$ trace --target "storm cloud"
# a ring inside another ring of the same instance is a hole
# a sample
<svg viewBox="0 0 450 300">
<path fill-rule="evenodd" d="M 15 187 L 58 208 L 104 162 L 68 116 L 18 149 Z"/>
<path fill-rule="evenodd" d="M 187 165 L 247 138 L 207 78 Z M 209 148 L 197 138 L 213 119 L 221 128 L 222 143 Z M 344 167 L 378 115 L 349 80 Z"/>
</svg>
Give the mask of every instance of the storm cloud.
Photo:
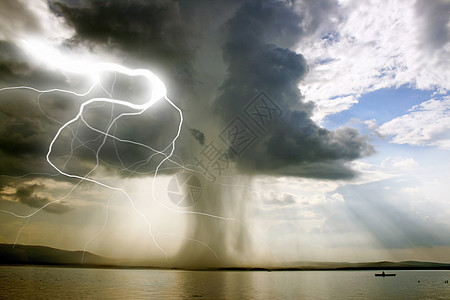
<svg viewBox="0 0 450 300">
<path fill-rule="evenodd" d="M 194 54 L 193 49 L 189 42 L 190 33 L 188 28 L 181 18 L 178 2 L 172 1 L 102 1 L 95 0 L 84 3 L 85 5 L 73 6 L 54 0 L 54 9 L 65 18 L 68 24 L 75 29 L 76 34 L 69 42 L 73 44 L 84 43 L 102 46 L 111 49 L 121 49 L 126 56 L 131 55 L 134 59 L 138 59 L 140 64 L 155 66 L 162 72 L 176 78 L 178 83 L 191 80 L 193 75 L 192 59 Z M 130 60 L 128 56 L 129 63 L 136 64 L 139 62 Z"/>
<path fill-rule="evenodd" d="M 253 1 L 243 5 L 226 25 L 226 41 L 223 47 L 223 57 L 228 66 L 227 77 L 219 89 L 220 93 L 215 102 L 216 113 L 227 123 L 232 121 L 242 110 L 251 118 L 247 123 L 250 130 L 254 127 L 255 142 L 244 151 L 235 156 L 238 168 L 243 172 L 326 178 L 350 177 L 354 175 L 343 163 L 371 154 L 374 150 L 356 130 L 349 128 L 343 128 L 333 132 L 320 127 L 311 120 L 311 115 L 314 105 L 304 101 L 297 85 L 306 75 L 308 71 L 306 60 L 302 55 L 277 45 L 292 46 L 291 42 L 300 40 L 305 31 L 300 26 L 302 19 L 283 1 Z M 259 90 L 267 91 L 268 99 L 252 101 Z"/>
<path fill-rule="evenodd" d="M 45 206 L 45 210 L 51 213 L 61 214 L 67 212 L 71 209 L 67 204 L 56 201 L 56 202 L 44 196 L 37 194 L 37 192 L 45 189 L 45 186 L 40 184 L 30 184 L 17 187 L 15 194 L 16 201 L 24 204 L 34 208 L 41 208 Z"/>
<path fill-rule="evenodd" d="M 310 11 L 297 14 L 295 4 L 283 1 L 238 1 L 227 4 L 212 3 L 203 5 L 199 2 L 184 6 L 175 1 L 129 1 L 125 2 L 109 1 L 52 1 L 50 9 L 58 18 L 62 18 L 76 32 L 65 44 L 70 47 L 86 46 L 95 52 L 110 52 L 123 57 L 124 61 L 137 66 L 155 66 L 169 83 L 169 93 L 182 108 L 186 125 L 197 129 L 183 129 L 175 154 L 186 162 L 190 163 L 198 149 L 217 135 L 237 117 L 245 116 L 242 121 L 254 134 L 255 140 L 244 152 L 234 153 L 230 144 L 229 157 L 239 171 L 248 174 L 267 174 L 325 178 L 347 178 L 356 175 L 346 166 L 347 162 L 369 154 L 374 150 L 356 130 L 345 128 L 333 132 L 320 127 L 310 119 L 315 105 L 304 101 L 297 85 L 306 76 L 308 69 L 306 59 L 300 54 L 288 49 L 316 27 L 311 16 L 327 10 L 327 5 L 312 6 Z M 60 125 L 43 116 L 19 120 L 12 118 L 14 110 L 1 110 L 11 118 L 1 128 L 4 133 L 1 140 L 3 156 L 36 157 L 37 148 L 42 156 L 45 145 Z M 123 118 L 118 120 L 114 130 L 115 135 L 123 140 L 140 141 L 157 149 L 164 149 L 175 134 L 178 117 L 176 111 L 162 104 L 139 118 Z M 20 82 L 36 86 L 56 84 L 65 87 L 80 84 L 54 72 L 42 71 L 27 60 L 14 43 L 2 41 L 0 45 L 2 61 L 2 83 Z M 150 152 L 144 148 L 107 139 L 101 150 L 101 161 L 105 167 L 125 176 L 131 170 L 138 174 L 149 174 L 159 163 L 155 160 L 136 166 L 137 161 L 144 161 Z M 80 139 L 75 141 L 75 151 L 66 165 L 69 170 L 85 173 L 96 160 L 95 149 L 103 142 L 102 136 L 77 123 Z M 75 111 L 77 106 L 59 96 L 47 96 L 39 103 L 47 114 L 53 116 L 61 122 L 66 122 Z M 198 74 L 194 67 L 211 58 L 196 54 L 195 49 L 201 49 L 219 42 L 216 52 L 208 53 L 216 58 L 217 72 L 212 65 L 213 78 L 223 78 L 222 83 L 209 85 L 206 78 Z M 256 102 L 251 108 L 247 106 L 263 90 L 270 104 L 275 105 L 277 118 L 264 120 L 264 129 L 255 122 L 255 109 L 264 114 L 268 108 Z M 115 85 L 115 96 L 133 97 L 136 90 L 131 80 L 107 74 L 105 86 Z M 94 117 L 84 116 L 91 126 L 105 131 L 111 116 L 106 111 L 93 107 L 88 109 Z M 215 20 L 199 15 L 203 8 L 216 9 L 224 5 L 231 11 L 236 10 L 228 20 Z M 76 127 L 67 129 L 55 148 L 54 158 L 67 156 L 72 150 L 67 148 Z M 207 28 L 215 28 L 218 39 L 207 38 Z M 62 114 L 55 111 L 57 103 L 63 106 Z M 115 116 L 127 110 L 115 107 Z M 11 170 L 12 166 L 5 166 L 4 170 Z M 25 123 L 27 130 L 21 131 Z"/>
<path fill-rule="evenodd" d="M 353 124 L 345 113 L 336 117 L 337 123 L 325 116 L 350 108 L 367 92 L 386 87 L 431 88 L 435 81 L 439 89 L 445 90 L 445 70 L 447 45 L 450 39 L 447 18 L 449 6 L 445 1 L 389 2 L 389 14 L 371 4 L 342 3 L 331 0 L 231 0 L 185 1 L 169 0 L 147 1 L 54 0 L 46 1 L 5 0 L 0 3 L 0 201 L 2 212 L 21 216 L 45 206 L 45 211 L 60 214 L 77 207 L 65 215 L 65 220 L 81 226 L 68 226 L 64 233 L 74 231 L 86 241 L 86 233 L 104 227 L 105 249 L 124 238 L 137 246 L 145 240 L 136 228 L 148 235 L 146 224 L 134 220 L 139 208 L 154 226 L 154 238 L 147 241 L 157 251 L 170 247 L 176 266 L 199 267 L 245 265 L 262 262 L 254 253 L 261 248 L 249 230 L 265 233 L 290 232 L 288 237 L 278 234 L 276 241 L 308 233 L 330 230 L 324 239 L 351 231 L 352 219 L 373 235 L 382 247 L 400 249 L 419 246 L 448 245 L 448 240 L 434 234 L 442 225 L 438 222 L 417 222 L 408 205 L 393 205 L 401 196 L 380 195 L 387 203 L 374 196 L 379 186 L 357 187 L 359 181 L 375 181 L 398 173 L 383 175 L 380 167 L 371 164 L 383 158 L 360 160 L 376 152 L 362 130 L 338 125 Z M 76 61 L 117 63 L 131 69 L 148 69 L 160 78 L 167 88 L 167 99 L 160 99 L 142 114 L 125 103 L 141 104 L 148 100 L 153 87 L 141 76 L 130 76 L 116 71 L 85 69 L 80 74 L 66 68 L 44 50 L 35 56 L 29 45 L 47 45 L 65 58 Z M 372 124 L 383 122 L 392 114 L 382 114 L 393 106 L 392 116 L 406 107 L 406 102 L 398 107 L 387 98 L 377 106 L 360 105 L 351 115 L 377 107 Z M 42 221 L 58 229 L 63 222 L 59 215 L 43 214 Z M 186 172 L 199 180 L 174 186 L 177 172 Z M 170 195 L 182 198 L 194 197 L 191 207 L 178 207 Z M 430 116 L 442 111 L 431 105 L 441 103 L 433 100 L 430 105 Z M 260 256 L 273 260 L 269 246 Z M 297 231 L 299 225 L 313 220 L 314 225 Z M 377 30 L 392 25 L 387 35 Z M 354 190 L 337 187 L 355 183 Z M 262 228 L 255 222 L 260 216 L 264 220 Z M 342 214 L 332 214 L 335 207 L 342 209 Z M 411 38 L 403 28 L 413 28 Z M 398 228 L 398 234 L 391 234 L 390 228 Z M 145 255 L 155 255 L 144 246 Z M 65 174 L 54 169 L 47 158 Z M 370 196 L 358 200 L 359 193 Z M 225 169 L 215 168 L 223 162 Z M 112 220 L 103 222 L 105 214 Z M 113 104 L 109 99 L 123 100 Z M 377 147 L 386 147 L 383 140 Z M 39 91 L 55 88 L 47 93 Z"/>
</svg>

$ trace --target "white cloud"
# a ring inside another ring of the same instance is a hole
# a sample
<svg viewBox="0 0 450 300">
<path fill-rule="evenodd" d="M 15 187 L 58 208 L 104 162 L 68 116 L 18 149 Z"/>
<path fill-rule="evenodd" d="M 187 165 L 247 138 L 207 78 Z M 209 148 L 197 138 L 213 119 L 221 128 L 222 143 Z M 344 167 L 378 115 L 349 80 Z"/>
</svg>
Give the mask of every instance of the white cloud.
<svg viewBox="0 0 450 300">
<path fill-rule="evenodd" d="M 407 144 L 419 146 L 436 146 L 443 149 L 450 150 L 450 97 L 448 96 L 442 100 L 432 99 L 424 102 L 411 108 L 407 114 L 403 115 L 381 125 L 378 131 L 381 135 L 393 137 L 390 142 L 400 144 Z"/>
<path fill-rule="evenodd" d="M 357 160 L 353 161 L 351 165 L 354 170 L 358 172 L 358 176 L 351 180 L 351 184 L 358 185 L 379 181 L 391 178 L 395 175 L 391 172 L 386 170 L 383 164 L 379 165 L 372 164 L 367 162 L 363 160 Z"/>
<path fill-rule="evenodd" d="M 300 87 L 307 100 L 314 101 L 317 105 L 315 120 L 320 121 L 327 115 L 346 110 L 354 104 L 362 94 L 383 88 L 398 87 L 405 84 L 420 89 L 437 89 L 441 94 L 450 89 L 449 71 L 450 67 L 450 40 L 445 34 L 437 35 L 440 29 L 434 25 L 432 14 L 424 12 L 423 6 L 428 7 L 428 2 L 415 2 L 410 0 L 374 1 L 341 0 L 337 9 L 338 18 L 333 18 L 334 22 L 327 22 L 327 27 L 302 40 L 298 50 L 308 61 L 310 72 Z M 436 1 L 433 10 L 450 11 L 449 2 Z M 430 42 L 429 36 L 434 34 L 440 43 Z"/>
<path fill-rule="evenodd" d="M 366 120 L 363 122 L 367 127 L 370 130 L 374 130 L 378 128 L 378 125 L 375 119 L 370 119 L 372 120 Z"/>
<path fill-rule="evenodd" d="M 412 158 L 396 157 L 388 157 L 382 161 L 381 166 L 385 171 L 393 172 L 398 173 L 396 172 L 401 172 L 413 170 L 418 168 L 419 166 L 418 162 Z"/>
<path fill-rule="evenodd" d="M 398 169 L 403 170 L 411 170 L 417 168 L 419 165 L 415 160 L 411 158 L 406 158 L 408 159 L 401 160 L 393 163 L 393 166 Z"/>
<path fill-rule="evenodd" d="M 421 190 L 417 187 L 406 187 L 402 189 L 404 192 L 412 196 L 414 196 L 418 194 Z"/>
<path fill-rule="evenodd" d="M 292 194 L 288 193 L 284 193 L 278 194 L 273 191 L 268 192 L 270 193 L 263 193 L 265 192 L 259 193 L 255 192 L 254 195 L 261 198 L 261 200 L 265 205 L 272 206 L 281 206 L 279 207 L 287 206 L 291 206 L 297 204 L 296 196 Z"/>
<path fill-rule="evenodd" d="M 343 196 L 341 194 L 337 193 L 332 193 L 334 194 L 330 195 L 329 200 L 330 198 L 330 202 L 345 202 L 345 200 Z"/>
</svg>

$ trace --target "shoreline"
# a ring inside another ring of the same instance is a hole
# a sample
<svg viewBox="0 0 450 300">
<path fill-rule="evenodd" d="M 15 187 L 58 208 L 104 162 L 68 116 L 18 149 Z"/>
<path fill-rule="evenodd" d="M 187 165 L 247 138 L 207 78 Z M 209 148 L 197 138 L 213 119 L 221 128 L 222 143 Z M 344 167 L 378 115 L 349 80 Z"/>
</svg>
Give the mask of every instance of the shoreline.
<svg viewBox="0 0 450 300">
<path fill-rule="evenodd" d="M 189 268 L 175 267 L 167 268 L 169 267 L 146 266 L 131 266 L 109 265 L 74 264 L 54 264 L 50 263 L 46 264 L 42 263 L 41 264 L 25 263 L 2 263 L 0 267 L 43 267 L 66 268 L 76 268 L 99 269 L 145 270 L 190 271 L 219 271 L 252 272 L 282 272 L 305 271 L 380 271 L 384 270 L 395 271 L 417 271 L 421 270 L 428 271 L 450 271 L 450 266 L 432 267 L 405 267 L 397 266 L 375 267 L 377 266 L 369 267 L 337 267 L 333 268 L 305 267 L 270 268 L 250 267 L 231 267 L 209 268 Z"/>
</svg>

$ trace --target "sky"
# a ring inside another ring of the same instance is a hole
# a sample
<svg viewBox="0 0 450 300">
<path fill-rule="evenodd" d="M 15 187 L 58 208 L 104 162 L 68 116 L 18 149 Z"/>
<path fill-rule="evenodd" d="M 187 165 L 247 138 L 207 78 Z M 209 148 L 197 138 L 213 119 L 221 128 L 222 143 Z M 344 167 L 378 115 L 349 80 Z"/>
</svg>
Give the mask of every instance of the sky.
<svg viewBox="0 0 450 300">
<path fill-rule="evenodd" d="M 450 262 L 450 159 L 450 58 L 450 2 L 446 0 L 333 1 L 329 0 L 269 1 L 143 1 L 52 0 L 44 1 L 5 0 L 0 2 L 0 243 L 41 245 L 72 250 L 84 250 L 108 257 L 134 259 L 161 266 L 207 267 L 212 266 L 284 266 L 303 261 L 346 261 L 413 260 Z"/>
</svg>

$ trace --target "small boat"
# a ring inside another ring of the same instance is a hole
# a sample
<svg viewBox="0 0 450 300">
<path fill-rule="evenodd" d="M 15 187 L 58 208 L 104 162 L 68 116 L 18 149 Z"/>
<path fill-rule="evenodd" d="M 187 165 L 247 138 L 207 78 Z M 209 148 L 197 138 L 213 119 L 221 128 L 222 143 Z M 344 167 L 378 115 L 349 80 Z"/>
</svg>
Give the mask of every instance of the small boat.
<svg viewBox="0 0 450 300">
<path fill-rule="evenodd" d="M 376 273 L 375 276 L 380 277 L 392 276 L 396 276 L 396 274 L 394 273 L 385 273 L 384 271 L 381 273 Z"/>
</svg>

